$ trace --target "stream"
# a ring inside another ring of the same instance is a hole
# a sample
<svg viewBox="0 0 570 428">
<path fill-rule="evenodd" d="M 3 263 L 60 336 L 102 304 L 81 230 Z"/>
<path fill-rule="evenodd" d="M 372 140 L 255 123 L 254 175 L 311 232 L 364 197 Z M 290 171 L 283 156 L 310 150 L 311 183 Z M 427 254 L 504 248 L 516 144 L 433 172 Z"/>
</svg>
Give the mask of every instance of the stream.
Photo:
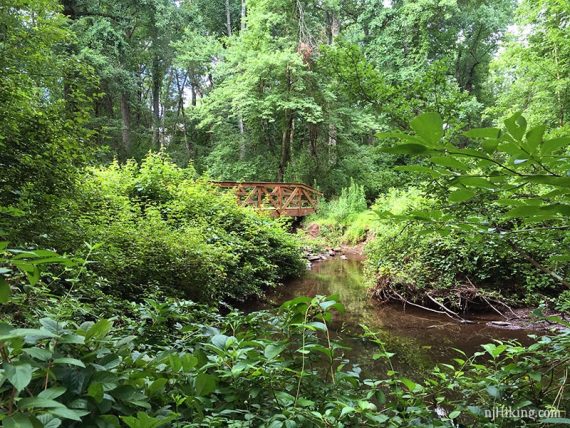
<svg viewBox="0 0 570 428">
<path fill-rule="evenodd" d="M 346 310 L 344 314 L 335 314 L 334 321 L 331 327 L 335 337 L 352 348 L 346 352 L 346 356 L 361 367 L 364 372 L 372 374 L 385 370 L 384 362 L 373 360 L 372 355 L 377 351 L 377 347 L 360 337 L 362 331 L 361 324 L 365 324 L 382 338 L 388 351 L 396 353 L 392 361 L 396 369 L 412 377 L 416 377 L 438 362 L 450 362 L 461 355 L 452 348 L 458 348 L 469 355 L 481 350 L 480 345 L 495 340 L 510 340 L 515 339 L 523 343 L 529 343 L 531 331 L 519 329 L 513 330 L 486 325 L 491 320 L 501 321 L 499 315 L 467 316 L 474 324 L 464 324 L 456 322 L 445 316 L 408 306 L 381 303 L 369 298 L 364 282 L 362 261 L 355 257 L 345 260 L 334 258 L 315 263 L 301 278 L 291 281 L 268 295 L 267 303 L 257 302 L 247 310 L 267 309 L 269 302 L 273 305 L 280 304 L 297 296 L 338 295 Z"/>
</svg>

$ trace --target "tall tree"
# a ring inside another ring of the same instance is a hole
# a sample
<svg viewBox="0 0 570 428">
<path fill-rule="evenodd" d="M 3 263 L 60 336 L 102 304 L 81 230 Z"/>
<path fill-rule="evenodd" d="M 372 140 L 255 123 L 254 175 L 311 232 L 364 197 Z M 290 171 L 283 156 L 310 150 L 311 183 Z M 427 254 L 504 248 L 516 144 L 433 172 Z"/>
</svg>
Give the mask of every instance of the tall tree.
<svg viewBox="0 0 570 428">
<path fill-rule="evenodd" d="M 547 0 L 529 1 L 521 1 L 517 13 L 517 22 L 503 51 L 493 64 L 493 79 L 489 89 L 493 93 L 498 93 L 497 104 L 487 109 L 493 117 L 505 117 L 514 112 L 525 110 L 525 115 L 532 124 L 545 124 L 551 127 L 568 128 L 568 118 L 570 114 L 570 47 L 568 43 L 570 36 L 570 29 L 568 25 L 570 18 L 570 3 L 566 0 Z"/>
</svg>

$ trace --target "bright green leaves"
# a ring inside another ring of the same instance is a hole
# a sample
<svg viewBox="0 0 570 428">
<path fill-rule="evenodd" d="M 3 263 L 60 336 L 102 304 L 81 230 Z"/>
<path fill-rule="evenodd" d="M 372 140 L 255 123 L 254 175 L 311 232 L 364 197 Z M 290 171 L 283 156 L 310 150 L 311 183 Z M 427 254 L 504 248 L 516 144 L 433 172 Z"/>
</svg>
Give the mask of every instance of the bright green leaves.
<svg viewBox="0 0 570 428">
<path fill-rule="evenodd" d="M 554 215 L 567 215 L 565 205 L 570 204 L 570 200 L 566 201 L 566 195 L 570 195 L 570 177 L 566 176 L 570 168 L 570 162 L 565 158 L 552 155 L 570 144 L 570 136 L 544 141 L 546 129 L 543 125 L 528 129 L 526 120 L 519 112 L 505 121 L 505 131 L 501 132 L 500 128 L 482 128 L 466 131 L 464 135 L 476 141 L 465 147 L 442 143 L 443 131 L 441 118 L 436 113 L 426 113 L 413 120 L 411 125 L 416 134 L 403 136 L 398 133 L 385 133 L 384 137 L 399 138 L 402 142 L 384 150 L 394 153 L 421 156 L 424 160 L 423 165 L 409 165 L 398 167 L 399 170 L 405 170 L 427 174 L 438 180 L 441 185 L 449 188 L 448 201 L 452 203 L 461 203 L 471 200 L 477 192 L 490 192 L 501 195 L 505 192 L 510 193 L 515 197 L 519 187 L 529 183 L 551 186 L 561 188 L 561 192 L 551 202 L 546 201 L 540 213 L 545 219 L 550 213 Z M 508 212 L 507 217 L 533 217 L 539 209 L 529 209 L 526 213 L 521 207 Z M 417 143 L 419 138 L 424 144 Z"/>
<path fill-rule="evenodd" d="M 10 286 L 4 277 L 0 276 L 0 303 L 4 303 L 8 302 L 9 299 L 11 294 L 11 290 Z"/>
<path fill-rule="evenodd" d="M 464 172 L 468 171 L 470 168 L 470 166 L 463 162 L 451 156 L 432 156 L 429 160 L 433 163 L 437 165 L 446 167 Z"/>
<path fill-rule="evenodd" d="M 428 148 L 424 145 L 412 143 L 403 144 L 383 149 L 386 152 L 396 154 L 400 154 L 415 155 L 423 153 L 428 151 Z"/>
<path fill-rule="evenodd" d="M 73 260 L 59 255 L 53 251 L 45 250 L 26 251 L 17 249 L 8 248 L 8 242 L 0 242 L 0 274 L 0 303 L 5 303 L 9 301 L 12 291 L 6 275 L 14 275 L 20 272 L 25 275 L 30 285 L 34 285 L 39 281 L 42 266 L 56 264 L 71 267 L 77 265 L 77 260 Z"/>
<path fill-rule="evenodd" d="M 85 335 L 85 339 L 88 340 L 95 339 L 95 340 L 104 338 L 111 330 L 113 325 L 111 321 L 106 319 L 101 319 L 94 324 L 86 331 Z"/>
<path fill-rule="evenodd" d="M 526 131 L 527 127 L 527 120 L 523 117 L 521 113 L 517 113 L 504 121 L 505 126 L 510 135 L 517 141 L 522 141 Z"/>
<path fill-rule="evenodd" d="M 464 135 L 470 138 L 479 139 L 495 139 L 499 138 L 500 132 L 500 128 L 476 128 L 465 132 Z"/>
<path fill-rule="evenodd" d="M 459 190 L 455 190 L 450 193 L 448 198 L 450 202 L 458 203 L 459 202 L 463 202 L 469 200 L 474 197 L 476 193 L 473 191 L 466 189 L 457 189 Z"/>
<path fill-rule="evenodd" d="M 32 379 L 33 370 L 31 364 L 24 364 L 18 365 L 6 364 L 4 367 L 6 379 L 12 384 L 17 391 L 21 391 L 28 386 Z"/>
<path fill-rule="evenodd" d="M 410 125 L 417 135 L 430 146 L 435 146 L 440 141 L 443 136 L 443 121 L 440 115 L 436 113 L 428 112 L 417 117 L 411 121 Z"/>
<path fill-rule="evenodd" d="M 270 360 L 275 358 L 285 350 L 287 346 L 286 344 L 270 344 L 265 347 L 264 354 L 265 357 Z"/>
<path fill-rule="evenodd" d="M 526 135 L 526 147 L 531 155 L 535 153 L 539 146 L 543 141 L 543 139 L 546 128 L 543 124 L 528 131 Z"/>
<path fill-rule="evenodd" d="M 485 349 L 485 350 L 491 357 L 496 358 L 500 356 L 501 354 L 507 350 L 508 346 L 504 344 L 500 344 L 496 345 L 497 344 L 488 343 L 490 344 L 485 344 L 481 346 Z"/>
<path fill-rule="evenodd" d="M 410 125 L 417 135 L 410 135 L 396 132 L 384 133 L 377 135 L 381 138 L 396 138 L 405 142 L 401 144 L 386 148 L 382 150 L 394 154 L 405 154 L 410 155 L 427 154 L 433 148 L 440 147 L 442 138 L 444 134 L 443 127 L 443 121 L 440 115 L 436 113 L 425 113 L 413 119 Z"/>
<path fill-rule="evenodd" d="M 195 381 L 194 387 L 197 395 L 201 396 L 205 396 L 211 394 L 216 388 L 217 381 L 216 377 L 210 374 L 206 373 L 201 373 L 196 376 Z"/>
</svg>

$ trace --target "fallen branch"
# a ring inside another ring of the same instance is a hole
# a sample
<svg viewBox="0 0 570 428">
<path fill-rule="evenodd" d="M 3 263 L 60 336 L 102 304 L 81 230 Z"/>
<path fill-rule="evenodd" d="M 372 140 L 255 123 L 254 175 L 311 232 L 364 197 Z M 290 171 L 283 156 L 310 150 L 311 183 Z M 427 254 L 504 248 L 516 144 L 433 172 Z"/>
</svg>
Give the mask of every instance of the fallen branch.
<svg viewBox="0 0 570 428">
<path fill-rule="evenodd" d="M 467 321 L 460 316 L 460 315 L 455 312 L 451 310 L 441 303 L 434 298 L 428 293 L 426 293 L 426 296 L 433 302 L 451 315 L 455 316 L 457 318 L 462 322 L 466 322 Z"/>
<path fill-rule="evenodd" d="M 482 299 L 496 312 L 506 320 L 508 320 L 508 317 L 506 316 L 496 308 L 495 307 L 495 306 L 491 304 L 489 300 L 484 296 L 481 296 Z"/>
<path fill-rule="evenodd" d="M 448 312 L 446 311 L 442 311 L 434 309 L 418 304 L 409 301 L 397 292 L 391 288 L 389 289 L 397 296 L 398 296 L 400 300 L 406 303 L 419 308 L 425 310 L 436 313 L 445 315 L 456 321 L 458 321 L 464 323 L 472 323 L 472 321 L 465 320 L 459 317 L 459 319 L 455 317 Z"/>
</svg>

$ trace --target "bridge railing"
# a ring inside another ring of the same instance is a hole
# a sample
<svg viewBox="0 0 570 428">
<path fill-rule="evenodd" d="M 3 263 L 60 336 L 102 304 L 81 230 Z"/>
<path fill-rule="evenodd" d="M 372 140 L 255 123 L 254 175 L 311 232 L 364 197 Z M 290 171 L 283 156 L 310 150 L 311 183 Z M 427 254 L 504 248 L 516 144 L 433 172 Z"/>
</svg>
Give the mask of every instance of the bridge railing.
<svg viewBox="0 0 570 428">
<path fill-rule="evenodd" d="M 242 205 L 252 206 L 261 210 L 269 210 L 273 216 L 294 216 L 296 217 L 305 216 L 316 212 L 318 205 L 319 198 L 322 194 L 313 188 L 302 183 L 258 182 L 242 182 L 214 181 L 213 184 L 223 188 L 234 188 L 236 196 Z"/>
</svg>

